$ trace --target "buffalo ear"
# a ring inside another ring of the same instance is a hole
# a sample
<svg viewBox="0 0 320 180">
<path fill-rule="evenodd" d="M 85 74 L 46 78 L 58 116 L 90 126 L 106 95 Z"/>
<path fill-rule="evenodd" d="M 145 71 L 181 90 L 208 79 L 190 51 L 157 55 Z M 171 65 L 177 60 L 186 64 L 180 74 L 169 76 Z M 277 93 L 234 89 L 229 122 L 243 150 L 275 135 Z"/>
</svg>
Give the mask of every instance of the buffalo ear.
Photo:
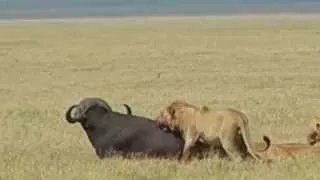
<svg viewBox="0 0 320 180">
<path fill-rule="evenodd" d="M 320 131 L 320 123 L 316 123 L 316 129 Z"/>
</svg>

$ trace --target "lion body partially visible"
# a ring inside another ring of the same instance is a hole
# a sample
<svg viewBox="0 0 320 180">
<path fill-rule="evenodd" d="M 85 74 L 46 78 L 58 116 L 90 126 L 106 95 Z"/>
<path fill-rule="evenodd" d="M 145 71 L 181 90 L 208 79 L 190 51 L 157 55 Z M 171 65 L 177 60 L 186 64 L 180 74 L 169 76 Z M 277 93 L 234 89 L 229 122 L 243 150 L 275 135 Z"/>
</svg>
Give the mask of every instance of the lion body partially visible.
<svg viewBox="0 0 320 180">
<path fill-rule="evenodd" d="M 286 157 L 289 157 L 295 159 L 296 157 L 305 156 L 316 155 L 320 155 L 320 147 L 314 146 L 310 146 L 309 144 L 301 143 L 279 143 L 275 144 L 271 143 L 271 142 L 270 138 L 266 136 L 265 142 L 266 140 L 268 145 L 270 143 L 270 147 L 265 151 L 260 155 L 262 155 L 267 157 L 271 159 Z M 254 149 L 257 150 L 265 148 L 265 144 L 260 142 L 256 142 L 255 144 L 254 142 Z"/>
<path fill-rule="evenodd" d="M 269 149 L 263 154 L 272 159 L 274 158 L 285 157 L 290 157 L 295 159 L 297 157 L 315 155 L 320 155 L 320 147 L 314 147 L 307 145 L 309 144 L 295 143 L 290 143 L 288 144 L 285 143 L 281 144 L 272 144 Z"/>
</svg>

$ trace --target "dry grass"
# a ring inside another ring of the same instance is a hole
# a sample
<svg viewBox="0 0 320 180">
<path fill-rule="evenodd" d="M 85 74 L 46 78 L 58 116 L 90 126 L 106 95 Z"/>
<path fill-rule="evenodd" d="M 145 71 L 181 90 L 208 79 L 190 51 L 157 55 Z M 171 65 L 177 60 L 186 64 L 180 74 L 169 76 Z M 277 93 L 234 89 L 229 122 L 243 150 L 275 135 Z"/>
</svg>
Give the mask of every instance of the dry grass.
<svg viewBox="0 0 320 180">
<path fill-rule="evenodd" d="M 184 165 L 174 161 L 160 160 L 135 160 L 107 159 L 102 161 L 98 160 L 86 136 L 79 125 L 69 125 L 64 119 L 65 109 L 85 96 L 99 96 L 105 98 L 117 111 L 125 111 L 120 103 L 127 103 L 131 105 L 135 114 L 151 117 L 156 116 L 159 109 L 175 99 L 185 99 L 199 105 L 239 108 L 251 117 L 250 128 L 256 140 L 260 140 L 261 135 L 268 134 L 274 142 L 304 142 L 307 129 L 307 117 L 315 112 L 320 105 L 320 58 L 320 22 L 316 19 L 309 20 L 303 19 L 215 19 L 200 19 L 140 22 L 132 23 L 92 23 L 22 24 L 0 25 L 0 99 L 1 103 L 0 116 L 0 154 L 0 179 L 47 179 L 181 179 L 281 179 L 285 180 L 294 179 L 319 179 L 319 157 L 303 157 L 296 162 L 289 159 L 281 159 L 269 166 L 250 163 L 236 164 L 211 159 Z"/>
</svg>

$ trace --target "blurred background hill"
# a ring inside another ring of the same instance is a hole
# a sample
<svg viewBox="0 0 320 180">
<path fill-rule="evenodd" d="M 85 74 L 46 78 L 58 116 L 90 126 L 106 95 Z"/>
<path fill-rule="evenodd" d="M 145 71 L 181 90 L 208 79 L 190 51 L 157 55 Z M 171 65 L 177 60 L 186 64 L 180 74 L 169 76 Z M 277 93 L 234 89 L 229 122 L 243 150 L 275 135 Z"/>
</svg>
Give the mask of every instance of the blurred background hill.
<svg viewBox="0 0 320 180">
<path fill-rule="evenodd" d="M 284 13 L 320 13 L 320 0 L 0 0 L 0 18 L 4 19 L 17 18 L 51 18 L 74 17 L 120 16 L 142 16 L 147 15 L 151 16 L 156 15 L 221 15 L 231 14 Z"/>
</svg>

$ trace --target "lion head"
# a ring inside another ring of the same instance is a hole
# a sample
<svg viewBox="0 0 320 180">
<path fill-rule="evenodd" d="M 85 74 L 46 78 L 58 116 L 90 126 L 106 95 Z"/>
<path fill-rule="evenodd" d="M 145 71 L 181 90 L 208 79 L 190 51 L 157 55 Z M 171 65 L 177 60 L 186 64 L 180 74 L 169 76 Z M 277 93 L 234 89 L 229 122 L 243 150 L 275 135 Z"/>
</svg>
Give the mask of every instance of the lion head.
<svg viewBox="0 0 320 180">
<path fill-rule="evenodd" d="M 311 122 L 310 124 L 311 132 L 308 134 L 307 139 L 307 140 L 310 145 L 313 145 L 317 143 L 318 142 L 320 142 L 320 117 L 316 116 L 315 116 Z"/>
<path fill-rule="evenodd" d="M 182 118 L 186 118 L 188 116 L 192 115 L 194 112 L 203 110 L 204 111 L 208 111 L 208 108 L 205 106 L 199 108 L 185 101 L 181 100 L 175 100 L 168 106 L 161 110 L 159 115 L 156 119 L 156 122 L 160 125 L 164 125 L 169 127 L 172 131 L 176 131 L 179 125 Z"/>
</svg>

